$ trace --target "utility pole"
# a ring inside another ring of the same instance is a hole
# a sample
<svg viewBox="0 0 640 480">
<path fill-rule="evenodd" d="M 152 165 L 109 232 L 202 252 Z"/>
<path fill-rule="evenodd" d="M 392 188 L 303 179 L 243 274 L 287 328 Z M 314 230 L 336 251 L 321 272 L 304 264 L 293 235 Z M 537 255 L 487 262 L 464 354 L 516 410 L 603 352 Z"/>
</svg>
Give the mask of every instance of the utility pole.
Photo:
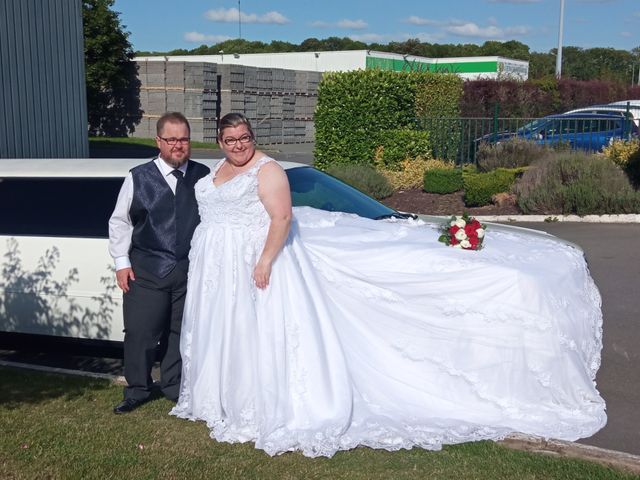
<svg viewBox="0 0 640 480">
<path fill-rule="evenodd" d="M 560 0 L 560 6 L 559 29 L 558 44 L 556 62 L 556 68 L 555 73 L 557 78 L 561 78 L 562 62 L 562 54 L 563 32 L 563 27 L 564 5 L 564 0 Z"/>
<path fill-rule="evenodd" d="M 238 21 L 239 33 L 239 37 L 240 41 L 242 39 L 241 28 L 241 12 L 240 8 L 241 8 L 240 4 L 240 0 L 238 0 Z"/>
</svg>

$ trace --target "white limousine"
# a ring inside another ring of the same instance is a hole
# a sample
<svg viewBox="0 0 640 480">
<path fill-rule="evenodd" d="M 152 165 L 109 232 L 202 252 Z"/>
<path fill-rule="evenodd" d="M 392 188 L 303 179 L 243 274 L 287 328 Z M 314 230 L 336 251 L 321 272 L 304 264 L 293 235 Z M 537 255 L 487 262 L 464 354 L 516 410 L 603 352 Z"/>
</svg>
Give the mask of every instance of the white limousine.
<svg viewBox="0 0 640 480">
<path fill-rule="evenodd" d="M 115 283 L 113 263 L 108 253 L 108 222 L 123 180 L 130 168 L 146 161 L 142 159 L 0 159 L 0 200 L 3 206 L 0 218 L 0 257 L 2 274 L 0 278 L 0 335 L 42 335 L 105 342 L 121 342 L 123 338 L 121 294 Z M 309 206 L 331 211 L 343 211 L 374 219 L 414 216 L 395 211 L 334 178 L 306 165 L 289 162 L 281 162 L 289 178 L 294 206 Z M 525 230 L 517 227 L 494 225 L 490 228 Z M 425 221 L 442 221 L 442 218 L 421 216 Z M 200 161 L 211 167 L 219 160 Z M 531 235 L 549 235 L 535 230 L 528 230 Z"/>
</svg>

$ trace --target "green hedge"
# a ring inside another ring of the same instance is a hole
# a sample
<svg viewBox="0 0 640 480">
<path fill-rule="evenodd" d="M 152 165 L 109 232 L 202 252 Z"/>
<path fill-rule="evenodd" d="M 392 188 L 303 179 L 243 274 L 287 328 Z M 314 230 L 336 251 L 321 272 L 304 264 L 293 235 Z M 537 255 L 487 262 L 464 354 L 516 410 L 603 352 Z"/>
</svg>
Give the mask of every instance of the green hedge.
<svg viewBox="0 0 640 480">
<path fill-rule="evenodd" d="M 330 164 L 339 163 L 372 164 L 379 132 L 390 129 L 404 128 L 410 126 L 414 118 L 415 74 L 374 70 L 326 73 L 319 86 L 315 120 L 316 135 L 315 166 L 325 170 Z"/>
<path fill-rule="evenodd" d="M 445 194 L 456 192 L 462 190 L 464 186 L 462 170 L 458 168 L 448 169 L 441 169 L 439 168 L 427 170 L 424 175 L 424 179 L 423 190 L 430 193 Z"/>
<path fill-rule="evenodd" d="M 458 120 L 460 116 L 460 102 L 463 92 L 463 80 L 455 74 L 440 74 L 420 76 L 416 89 L 416 103 L 415 107 L 416 117 L 420 124 L 419 128 L 429 132 L 432 146 L 433 157 L 445 160 L 454 161 L 458 158 L 462 125 Z M 449 119 L 444 121 L 440 119 Z"/>
<path fill-rule="evenodd" d="M 526 170 L 522 168 L 506 169 L 500 168 L 489 172 L 483 173 L 465 172 L 463 176 L 464 188 L 465 193 L 464 198 L 465 205 L 470 207 L 483 206 L 491 203 L 493 195 L 502 192 L 510 191 L 517 177 L 521 175 Z"/>
<path fill-rule="evenodd" d="M 378 133 L 376 144 L 376 159 L 382 163 L 388 169 L 396 170 L 401 168 L 400 162 L 408 158 L 414 159 L 419 157 L 425 159 L 431 159 L 431 144 L 428 132 L 405 129 L 396 129 L 392 130 L 385 130 Z"/>
<path fill-rule="evenodd" d="M 316 140 L 314 155 L 316 168 L 325 169 L 332 164 L 373 164 L 377 147 L 382 147 L 390 151 L 388 160 L 391 164 L 419 152 L 432 151 L 425 145 L 432 135 L 406 132 L 421 130 L 416 116 L 429 114 L 442 115 L 445 108 L 454 112 L 456 94 L 452 90 L 459 91 L 461 80 L 454 75 L 426 72 L 398 72 L 375 70 L 361 70 L 357 71 L 325 73 L 319 87 L 315 117 Z M 410 140 L 407 145 L 391 140 L 391 130 Z"/>
</svg>

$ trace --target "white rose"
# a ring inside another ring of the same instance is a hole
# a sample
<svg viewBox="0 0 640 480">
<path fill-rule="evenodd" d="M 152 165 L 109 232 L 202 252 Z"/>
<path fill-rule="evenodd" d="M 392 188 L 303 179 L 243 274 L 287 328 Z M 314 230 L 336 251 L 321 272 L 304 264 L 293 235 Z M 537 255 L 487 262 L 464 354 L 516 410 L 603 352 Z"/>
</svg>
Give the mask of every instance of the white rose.
<svg viewBox="0 0 640 480">
<path fill-rule="evenodd" d="M 464 230 L 463 229 L 459 229 L 455 234 L 454 236 L 458 241 L 462 241 L 467 239 L 467 236 Z"/>
<path fill-rule="evenodd" d="M 460 244 L 462 248 L 466 249 L 471 247 L 471 243 L 467 240 L 466 239 L 462 241 L 461 240 Z"/>
<path fill-rule="evenodd" d="M 478 239 L 479 238 L 483 238 L 484 234 L 484 229 L 482 228 L 478 228 L 476 231 Z"/>
<path fill-rule="evenodd" d="M 460 243 L 453 245 L 454 249 L 455 248 L 461 249 L 462 247 Z"/>
<path fill-rule="evenodd" d="M 461 218 L 463 217 L 456 217 L 456 219 L 454 223 L 454 225 L 459 227 L 460 228 L 464 228 L 466 225 L 466 223 L 464 219 Z"/>
</svg>

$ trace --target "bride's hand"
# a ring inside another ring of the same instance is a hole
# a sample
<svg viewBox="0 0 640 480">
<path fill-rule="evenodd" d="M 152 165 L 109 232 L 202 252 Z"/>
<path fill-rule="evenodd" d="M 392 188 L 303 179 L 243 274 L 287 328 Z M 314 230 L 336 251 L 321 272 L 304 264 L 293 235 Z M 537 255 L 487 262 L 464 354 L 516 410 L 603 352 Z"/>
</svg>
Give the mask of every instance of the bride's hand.
<svg viewBox="0 0 640 480">
<path fill-rule="evenodd" d="M 268 286 L 271 272 L 271 263 L 268 262 L 258 261 L 254 270 L 253 275 L 254 280 L 257 288 L 263 289 Z"/>
</svg>

